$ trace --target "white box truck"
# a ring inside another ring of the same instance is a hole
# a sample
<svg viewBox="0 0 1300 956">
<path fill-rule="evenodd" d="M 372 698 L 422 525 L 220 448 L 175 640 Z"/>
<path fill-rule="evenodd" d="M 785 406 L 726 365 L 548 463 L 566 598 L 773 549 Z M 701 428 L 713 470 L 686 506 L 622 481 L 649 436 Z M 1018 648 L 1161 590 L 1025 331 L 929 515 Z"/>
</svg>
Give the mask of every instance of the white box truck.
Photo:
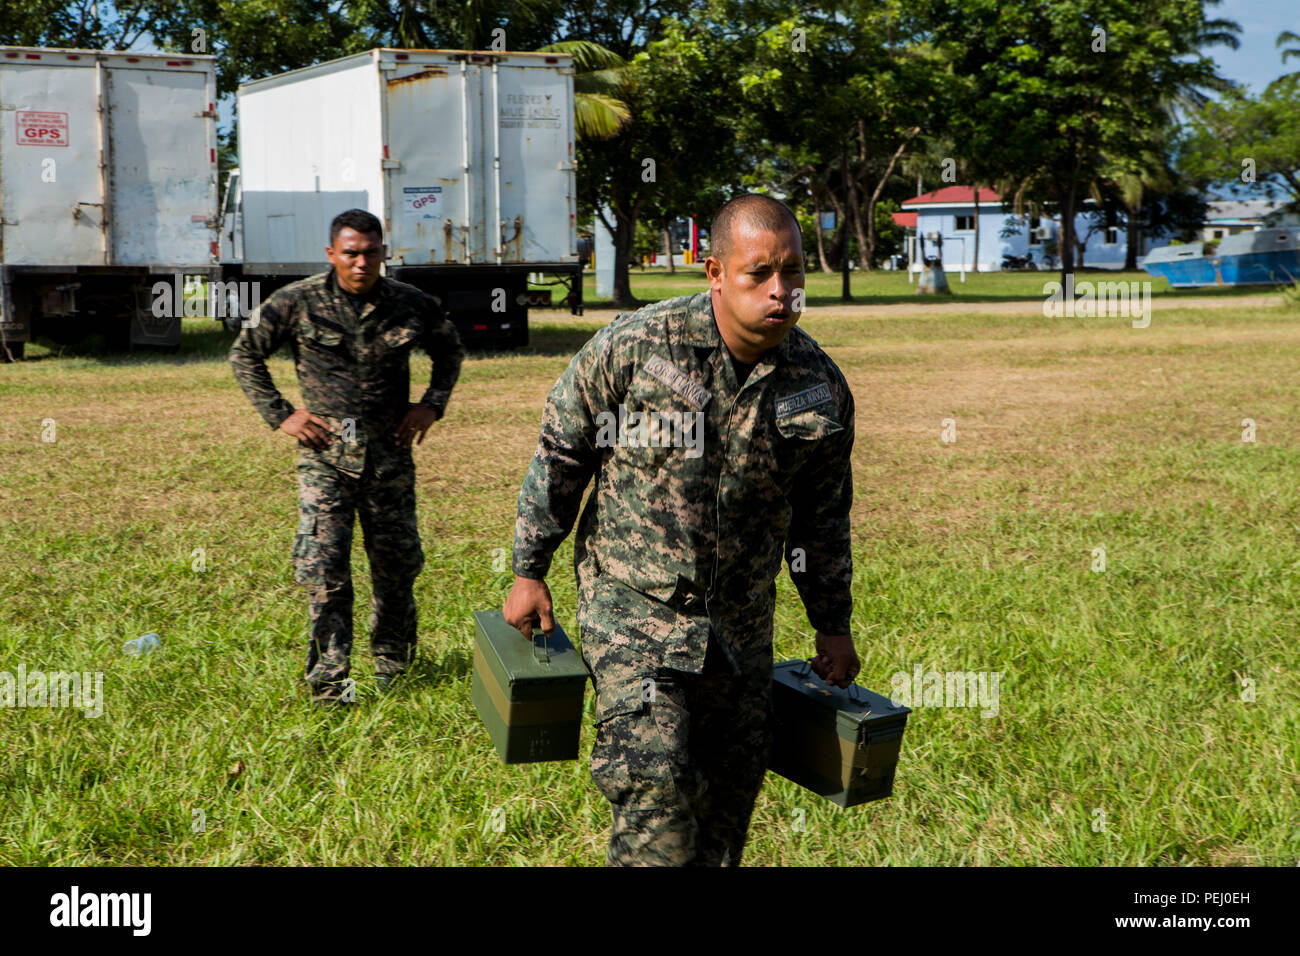
<svg viewBox="0 0 1300 956">
<path fill-rule="evenodd" d="M 115 344 L 180 345 L 182 307 L 177 296 L 154 294 L 155 287 L 183 288 L 185 274 L 218 278 L 217 150 L 215 72 L 211 56 L 0 47 L 0 360 L 21 359 L 25 343 L 39 334 L 66 343 L 96 332 Z"/>
<path fill-rule="evenodd" d="M 367 209 L 384 223 L 386 249 L 385 274 L 436 295 L 468 343 L 497 348 L 527 343 L 527 306 L 551 303 L 549 292 L 528 292 L 529 273 L 540 273 L 567 289 L 565 300 L 573 312 L 581 313 L 582 267 L 577 248 L 574 160 L 572 59 L 568 55 L 477 51 L 376 49 L 241 85 L 238 92 L 239 175 L 236 198 L 225 203 L 227 220 L 237 214 L 242 228 L 242 279 L 259 281 L 262 297 L 280 285 L 329 268 L 325 256 L 331 219 L 348 208 Z M 237 249 L 239 238 L 226 226 L 222 240 Z"/>
</svg>

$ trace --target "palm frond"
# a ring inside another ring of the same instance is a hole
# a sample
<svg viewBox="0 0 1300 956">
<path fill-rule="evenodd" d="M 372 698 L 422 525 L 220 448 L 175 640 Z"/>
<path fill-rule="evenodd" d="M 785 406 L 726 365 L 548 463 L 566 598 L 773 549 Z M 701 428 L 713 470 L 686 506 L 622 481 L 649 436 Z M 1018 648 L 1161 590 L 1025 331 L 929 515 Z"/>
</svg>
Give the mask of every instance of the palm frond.
<svg viewBox="0 0 1300 956">
<path fill-rule="evenodd" d="M 618 134 L 631 120 L 631 114 L 626 104 L 617 98 L 595 93 L 575 94 L 574 112 L 575 134 L 580 139 L 608 139 Z"/>
<path fill-rule="evenodd" d="M 551 44 L 538 48 L 537 52 L 569 54 L 574 58 L 575 71 L 583 73 L 605 70 L 615 70 L 626 66 L 626 62 L 617 54 L 594 42 L 582 40 L 572 40 Z"/>
</svg>

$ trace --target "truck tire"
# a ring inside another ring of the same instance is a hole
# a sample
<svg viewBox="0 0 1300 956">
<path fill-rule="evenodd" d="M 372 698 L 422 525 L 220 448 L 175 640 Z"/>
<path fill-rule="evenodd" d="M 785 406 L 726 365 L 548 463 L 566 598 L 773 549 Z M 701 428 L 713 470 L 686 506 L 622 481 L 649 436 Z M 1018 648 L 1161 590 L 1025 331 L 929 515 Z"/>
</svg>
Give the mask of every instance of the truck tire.
<svg viewBox="0 0 1300 956">
<path fill-rule="evenodd" d="M 0 362 L 6 363 L 23 361 L 26 342 L 7 342 L 4 349 L 0 349 Z"/>
</svg>

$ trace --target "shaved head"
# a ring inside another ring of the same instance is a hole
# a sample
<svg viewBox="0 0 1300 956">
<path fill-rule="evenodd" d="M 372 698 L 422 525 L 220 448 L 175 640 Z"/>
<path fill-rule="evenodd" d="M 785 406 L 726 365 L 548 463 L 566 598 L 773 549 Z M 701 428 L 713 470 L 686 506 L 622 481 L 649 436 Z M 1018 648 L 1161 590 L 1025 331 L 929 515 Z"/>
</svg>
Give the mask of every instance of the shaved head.
<svg viewBox="0 0 1300 956">
<path fill-rule="evenodd" d="M 755 362 L 768 350 L 779 345 L 798 321 L 803 310 L 804 266 L 801 231 L 793 213 L 784 204 L 765 196 L 750 193 L 727 202 L 716 214 L 711 229 L 711 252 L 704 264 L 716 326 L 731 355 L 742 363 Z"/>
<path fill-rule="evenodd" d="M 782 232 L 788 228 L 801 236 L 801 231 L 796 217 L 786 205 L 770 197 L 758 194 L 747 194 L 732 199 L 722 206 L 713 219 L 709 235 L 711 255 L 726 263 L 734 247 L 735 229 L 739 223 L 751 229 L 772 232 Z"/>
</svg>

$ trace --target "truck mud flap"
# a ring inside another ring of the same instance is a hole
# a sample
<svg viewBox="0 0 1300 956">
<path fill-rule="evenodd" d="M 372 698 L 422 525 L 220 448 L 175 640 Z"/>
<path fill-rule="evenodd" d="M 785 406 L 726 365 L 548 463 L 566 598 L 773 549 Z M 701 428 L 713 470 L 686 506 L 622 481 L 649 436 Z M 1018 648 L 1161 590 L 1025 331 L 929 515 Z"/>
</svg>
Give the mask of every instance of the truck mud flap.
<svg viewBox="0 0 1300 956">
<path fill-rule="evenodd" d="M 142 312 L 138 309 L 133 312 L 130 327 L 130 342 L 132 346 L 140 345 L 170 347 L 175 347 L 181 344 L 182 326 L 180 317 L 155 317 L 149 312 Z"/>
</svg>

